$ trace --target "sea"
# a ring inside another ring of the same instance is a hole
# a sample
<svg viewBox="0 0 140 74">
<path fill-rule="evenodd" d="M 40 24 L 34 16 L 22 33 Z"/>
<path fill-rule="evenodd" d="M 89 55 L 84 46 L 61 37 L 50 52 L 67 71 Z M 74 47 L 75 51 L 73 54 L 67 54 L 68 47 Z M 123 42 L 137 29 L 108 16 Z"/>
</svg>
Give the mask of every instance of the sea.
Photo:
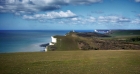
<svg viewBox="0 0 140 74">
<path fill-rule="evenodd" d="M 8 53 L 23 52 L 42 52 L 45 48 L 46 47 L 41 47 L 42 44 L 47 44 L 51 42 L 51 36 L 58 35 L 64 35 L 69 32 L 73 30 L 0 30 L 0 53 Z M 95 30 L 74 30 L 77 32 L 92 32 Z"/>
</svg>

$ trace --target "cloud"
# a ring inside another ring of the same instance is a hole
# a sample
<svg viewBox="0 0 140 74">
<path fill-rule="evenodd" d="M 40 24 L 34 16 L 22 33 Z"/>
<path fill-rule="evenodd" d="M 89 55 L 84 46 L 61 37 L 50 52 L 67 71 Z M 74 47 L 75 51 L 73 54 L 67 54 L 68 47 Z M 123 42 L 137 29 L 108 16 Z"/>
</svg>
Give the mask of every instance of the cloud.
<svg viewBox="0 0 140 74">
<path fill-rule="evenodd" d="M 3 6 L 0 6 L 0 9 L 3 9 Z"/>
<path fill-rule="evenodd" d="M 71 4 L 91 4 L 95 3 L 102 2 L 102 0 L 64 0 L 70 3 Z"/>
<path fill-rule="evenodd" d="M 91 4 L 100 2 L 103 0 L 0 0 L 0 6 L 1 4 L 0 8 L 0 12 L 11 12 L 15 14 L 16 12 L 19 13 L 22 11 L 25 13 L 23 14 L 32 13 L 33 13 L 41 11 L 50 11 L 59 9 L 63 6 L 70 5 L 87 4 Z"/>
<path fill-rule="evenodd" d="M 33 16 L 24 15 L 23 17 L 24 19 L 28 19 L 32 20 L 37 19 Z"/>
<path fill-rule="evenodd" d="M 140 2 L 140 0 L 135 0 L 135 2 Z"/>
<path fill-rule="evenodd" d="M 80 20 L 79 19 L 75 17 L 76 18 L 72 18 L 71 20 L 76 21 Z"/>
<path fill-rule="evenodd" d="M 108 22 L 108 18 L 107 18 L 103 16 L 99 16 L 98 19 L 99 22 Z"/>
<path fill-rule="evenodd" d="M 0 3 L 2 7 L 0 7 L 1 11 L 0 9 L 0 12 L 10 12 L 14 13 L 19 12 L 17 13 L 24 12 L 24 14 L 31 13 L 33 13 L 41 11 L 46 11 L 60 9 L 60 5 L 54 4 L 48 4 L 51 2 L 48 2 L 52 0 L 2 0 L 5 2 L 0 2 Z"/>
<path fill-rule="evenodd" d="M 16 12 L 15 15 L 20 15 L 20 13 Z"/>
<path fill-rule="evenodd" d="M 40 22 L 49 22 L 47 23 L 51 22 L 52 24 L 52 22 L 56 24 L 68 24 L 73 25 L 71 24 L 76 25 L 80 25 L 95 24 L 101 24 L 99 25 L 104 24 L 113 24 L 117 25 L 118 23 L 118 25 L 123 24 L 121 25 L 126 24 L 140 24 L 140 20 L 139 18 L 133 19 L 128 18 L 123 16 L 114 15 L 102 16 L 95 17 L 91 16 L 82 17 L 78 16 L 74 13 L 69 10 L 65 11 L 64 13 L 64 11 L 54 12 L 54 11 L 43 14 L 26 15 L 23 15 L 23 19 L 36 20 L 38 20 Z M 17 13 L 17 15 L 21 15 L 19 14 Z"/>
<path fill-rule="evenodd" d="M 129 18 L 125 18 L 121 17 L 123 18 L 119 18 L 118 22 L 130 22 L 130 19 Z"/>
<path fill-rule="evenodd" d="M 65 22 L 61 21 L 58 23 L 62 24 Z"/>
<path fill-rule="evenodd" d="M 99 22 L 105 22 L 116 23 L 129 22 L 130 22 L 130 19 L 125 17 L 113 16 L 99 16 L 98 19 Z"/>
<path fill-rule="evenodd" d="M 36 19 L 40 20 L 41 19 L 45 20 L 46 19 L 57 19 L 70 18 L 76 17 L 76 14 L 75 14 L 69 10 L 65 11 L 67 12 L 62 11 L 58 12 L 54 12 L 54 11 L 46 13 L 47 14 L 42 14 L 28 15 L 24 15 L 23 18 L 26 19 L 36 20 Z"/>
<path fill-rule="evenodd" d="M 86 24 L 84 25 L 89 24 L 100 24 L 98 23 L 103 24 L 119 24 L 117 25 L 122 24 L 128 23 L 126 24 L 132 23 L 132 20 L 134 24 L 135 23 L 138 24 L 138 20 L 135 20 L 134 22 L 132 19 L 121 16 L 117 16 L 113 15 L 115 16 L 97 16 L 99 17 L 88 16 L 84 18 L 79 17 L 71 18 L 71 22 L 70 20 L 69 23 L 73 23 L 73 22 L 78 24 L 76 25 L 81 24 Z M 69 19 L 68 18 L 68 20 L 69 20 Z M 65 24 L 66 24 L 66 23 L 65 22 Z"/>
<path fill-rule="evenodd" d="M 96 22 L 96 18 L 92 17 L 90 17 L 85 20 L 88 22 L 92 22 L 90 23 L 95 22 Z"/>
<path fill-rule="evenodd" d="M 140 24 L 140 19 L 135 19 L 130 22 L 133 24 Z"/>
</svg>

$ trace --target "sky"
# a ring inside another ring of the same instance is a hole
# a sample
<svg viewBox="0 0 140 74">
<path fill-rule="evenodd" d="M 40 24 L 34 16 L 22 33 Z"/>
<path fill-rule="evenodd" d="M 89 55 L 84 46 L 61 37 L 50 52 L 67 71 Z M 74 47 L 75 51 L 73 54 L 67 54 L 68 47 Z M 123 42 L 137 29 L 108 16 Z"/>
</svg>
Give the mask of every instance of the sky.
<svg viewBox="0 0 140 74">
<path fill-rule="evenodd" d="M 0 30 L 85 30 L 104 29 L 140 29 L 140 0 L 0 0 Z"/>
</svg>

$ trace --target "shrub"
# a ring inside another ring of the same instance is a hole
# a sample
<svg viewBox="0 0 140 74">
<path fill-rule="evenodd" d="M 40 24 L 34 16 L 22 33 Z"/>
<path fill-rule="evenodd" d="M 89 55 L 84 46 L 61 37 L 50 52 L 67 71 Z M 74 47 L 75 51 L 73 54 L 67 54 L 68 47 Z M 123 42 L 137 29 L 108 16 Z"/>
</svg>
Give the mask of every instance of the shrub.
<svg viewBox="0 0 140 74">
<path fill-rule="evenodd" d="M 94 50 L 99 50 L 99 48 L 94 48 Z"/>
<path fill-rule="evenodd" d="M 49 48 L 49 50 L 53 51 L 57 49 L 57 47 L 53 45 L 50 45 Z"/>
</svg>

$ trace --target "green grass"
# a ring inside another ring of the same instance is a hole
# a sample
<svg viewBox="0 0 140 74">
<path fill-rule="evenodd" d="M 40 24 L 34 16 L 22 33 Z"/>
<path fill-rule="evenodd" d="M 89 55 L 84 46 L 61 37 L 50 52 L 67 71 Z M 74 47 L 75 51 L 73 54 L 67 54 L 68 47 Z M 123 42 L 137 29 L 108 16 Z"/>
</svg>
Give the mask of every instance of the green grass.
<svg viewBox="0 0 140 74">
<path fill-rule="evenodd" d="M 140 30 L 114 30 L 113 29 L 112 34 L 109 35 L 113 36 L 127 36 L 140 35 Z"/>
<path fill-rule="evenodd" d="M 3 74 L 140 74 L 140 51 L 138 50 L 97 50 L 99 51 L 93 50 L 95 51 L 58 51 L 40 52 L 22 53 L 8 53 L 0 54 L 0 73 Z"/>
<path fill-rule="evenodd" d="M 66 51 L 78 50 L 78 45 L 76 40 L 75 37 L 67 36 L 55 36 L 57 39 L 57 43 L 54 45 L 58 48 L 55 50 L 60 51 L 60 50 L 63 51 L 63 50 Z"/>
<path fill-rule="evenodd" d="M 120 41 L 122 41 L 128 43 L 136 44 L 140 44 L 140 43 L 135 41 L 135 42 L 130 41 L 129 39 L 132 38 L 136 37 L 140 37 L 140 30 L 115 30 L 111 31 L 110 35 L 112 36 L 110 37 L 93 37 L 95 36 L 91 37 L 82 37 L 77 35 L 77 33 L 71 32 L 69 33 L 65 36 L 55 36 L 53 37 L 57 38 L 57 43 L 53 46 L 48 46 L 48 50 L 51 51 L 51 50 L 60 51 L 79 51 L 81 47 L 84 47 L 85 49 L 89 49 L 90 47 L 94 49 L 97 48 L 101 49 L 105 49 L 105 45 L 103 48 L 103 43 L 106 43 L 108 41 L 108 42 L 110 46 L 107 47 L 109 47 L 113 46 L 118 42 L 121 43 Z M 86 43 L 82 46 L 78 45 L 78 41 L 82 41 Z M 96 41 L 102 41 L 101 43 L 97 44 Z M 123 47 L 118 46 L 118 49 L 120 49 Z M 112 44 L 110 43 L 111 42 L 112 42 Z M 112 49 L 114 48 L 109 48 Z M 115 44 L 113 44 L 114 42 Z M 117 47 L 116 45 L 115 47 Z M 109 41 L 110 40 L 110 42 Z"/>
</svg>

